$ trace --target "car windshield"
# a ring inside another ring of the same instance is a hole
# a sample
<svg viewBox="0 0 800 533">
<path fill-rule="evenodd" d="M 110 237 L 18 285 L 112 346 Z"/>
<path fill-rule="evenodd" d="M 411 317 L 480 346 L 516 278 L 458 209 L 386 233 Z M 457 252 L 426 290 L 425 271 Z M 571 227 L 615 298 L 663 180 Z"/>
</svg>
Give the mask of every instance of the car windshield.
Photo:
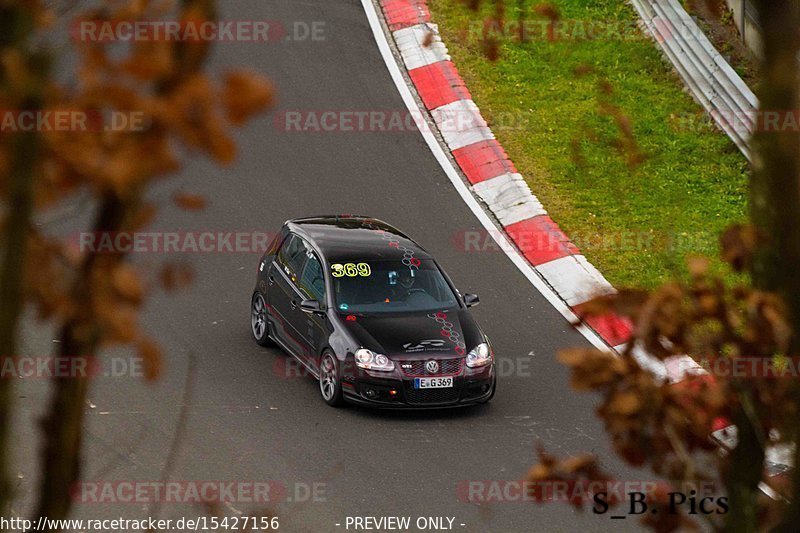
<svg viewBox="0 0 800 533">
<path fill-rule="evenodd" d="M 337 310 L 342 313 L 365 313 L 419 312 L 445 309 L 457 306 L 456 297 L 436 265 L 432 260 L 419 260 L 415 258 L 405 262 L 400 260 L 359 262 L 345 261 L 332 263 L 330 268 Z"/>
</svg>

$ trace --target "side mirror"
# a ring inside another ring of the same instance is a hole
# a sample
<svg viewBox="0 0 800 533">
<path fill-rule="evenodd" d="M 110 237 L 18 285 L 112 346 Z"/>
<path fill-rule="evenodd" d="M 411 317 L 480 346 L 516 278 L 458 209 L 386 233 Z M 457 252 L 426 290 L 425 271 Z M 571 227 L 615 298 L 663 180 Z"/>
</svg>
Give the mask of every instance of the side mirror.
<svg viewBox="0 0 800 533">
<path fill-rule="evenodd" d="M 315 300 L 303 300 L 300 304 L 300 308 L 303 312 L 311 314 L 319 314 L 323 313 L 321 306 L 319 301 Z"/>
<path fill-rule="evenodd" d="M 480 302 L 479 296 L 475 294 L 465 293 L 464 296 L 464 302 L 467 307 L 472 307 L 476 305 Z"/>
</svg>

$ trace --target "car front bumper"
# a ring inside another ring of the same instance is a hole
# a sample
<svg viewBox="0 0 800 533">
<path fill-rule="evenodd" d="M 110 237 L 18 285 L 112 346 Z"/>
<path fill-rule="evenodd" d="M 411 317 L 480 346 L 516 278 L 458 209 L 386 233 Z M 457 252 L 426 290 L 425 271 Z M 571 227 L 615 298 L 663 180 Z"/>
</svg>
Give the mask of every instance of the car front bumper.
<svg viewBox="0 0 800 533">
<path fill-rule="evenodd" d="M 493 396 L 496 385 L 496 378 L 494 364 L 475 369 L 463 368 L 458 374 L 453 376 L 453 388 L 414 389 L 414 380 L 418 377 L 440 377 L 438 376 L 407 376 L 398 371 L 388 374 L 358 370 L 350 379 L 343 381 L 343 390 L 345 399 L 353 403 L 391 409 L 436 409 L 465 406 L 484 403 Z"/>
</svg>

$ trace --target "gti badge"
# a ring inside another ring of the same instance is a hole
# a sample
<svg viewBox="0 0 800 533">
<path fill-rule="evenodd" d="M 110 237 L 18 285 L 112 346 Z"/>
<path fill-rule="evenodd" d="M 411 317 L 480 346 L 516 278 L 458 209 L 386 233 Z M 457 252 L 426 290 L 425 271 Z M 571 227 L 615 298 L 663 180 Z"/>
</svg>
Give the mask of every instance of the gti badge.
<svg viewBox="0 0 800 533">
<path fill-rule="evenodd" d="M 426 364 L 425 366 L 426 370 L 429 374 L 436 374 L 439 370 L 439 364 L 437 361 L 433 360 L 429 360 Z"/>
</svg>

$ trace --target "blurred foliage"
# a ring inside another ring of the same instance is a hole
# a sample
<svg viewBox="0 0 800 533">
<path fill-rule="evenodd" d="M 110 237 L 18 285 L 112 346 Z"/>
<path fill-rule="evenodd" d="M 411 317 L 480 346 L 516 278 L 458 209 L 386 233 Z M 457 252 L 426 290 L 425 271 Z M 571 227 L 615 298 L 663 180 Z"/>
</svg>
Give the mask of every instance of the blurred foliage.
<svg viewBox="0 0 800 533">
<path fill-rule="evenodd" d="M 758 132 L 754 135 L 755 161 L 750 182 L 751 224 L 735 224 L 720 236 L 721 257 L 734 271 L 751 275 L 752 283 L 732 284 L 732 278 L 711 273 L 709 258 L 691 257 L 688 261 L 688 282 L 669 282 L 653 290 L 623 290 L 591 301 L 581 308 L 586 317 L 622 317 L 634 325 L 632 336 L 620 355 L 587 347 L 560 352 L 559 360 L 571 369 L 573 390 L 600 393 L 597 415 L 605 425 L 617 455 L 630 465 L 647 467 L 678 489 L 688 483 L 711 482 L 723 487 L 730 506 L 728 514 L 696 515 L 663 512 L 668 491 L 658 489 L 649 502 L 662 506 L 661 512 L 648 513 L 641 519 L 644 526 L 663 532 L 709 527 L 726 531 L 796 531 L 800 518 L 800 469 L 788 475 L 770 477 L 764 461 L 769 448 L 784 445 L 793 451 L 795 465 L 800 461 L 797 448 L 800 387 L 796 373 L 784 372 L 798 361 L 800 321 L 800 233 L 797 228 L 800 220 L 800 131 Z M 790 0 L 762 0 L 757 2 L 765 39 L 759 98 L 764 109 L 797 113 L 800 6 Z M 527 474 L 531 483 L 562 481 L 574 486 L 585 481 L 613 481 L 591 454 L 559 459 L 540 448 L 538 464 Z M 482 54 L 496 62 L 504 52 L 495 29 L 506 27 L 506 0 L 461 0 L 479 13 L 483 4 L 491 4 L 493 15 L 483 22 Z M 630 121 L 608 101 L 603 110 L 615 119 L 630 166 L 640 163 Z M 518 28 L 530 16 L 549 19 L 551 41 L 561 14 L 553 3 L 530 5 L 522 1 L 517 3 Z M 679 377 L 678 383 L 654 375 L 647 363 L 653 360 L 663 365 L 689 360 L 700 369 Z M 726 425 L 735 427 L 734 438 L 726 441 L 712 439 L 712 432 Z M 703 0 L 704 8 L 719 14 L 724 8 L 722 0 Z M 580 493 L 569 502 L 581 508 L 590 498 Z M 720 363 L 741 371 L 717 372 Z M 603 93 L 612 94 L 613 88 L 607 81 Z M 765 486 L 773 498 L 758 489 Z"/>
<path fill-rule="evenodd" d="M 158 207 L 144 200 L 148 186 L 179 171 L 186 157 L 207 156 L 223 166 L 233 162 L 237 154 L 231 131 L 273 103 L 273 88 L 262 76 L 243 69 L 230 69 L 217 81 L 203 70 L 210 42 L 136 38 L 129 41 L 71 38 L 69 48 L 46 38 L 59 19 L 53 2 L 33 0 L 4 0 L 0 6 L 0 109 L 45 113 L 61 111 L 102 119 L 91 128 L 0 132 L 0 190 L 5 206 L 2 223 L 4 255 L 0 275 L 3 308 L 0 312 L 0 347 L 3 358 L 17 354 L 17 327 L 23 308 L 30 305 L 40 318 L 57 325 L 60 357 L 93 357 L 102 347 L 132 345 L 144 361 L 146 377 L 156 379 L 164 363 L 157 342 L 139 327 L 138 314 L 152 285 L 161 282 L 167 290 L 183 286 L 192 278 L 185 266 L 166 264 L 162 273 L 148 281 L 124 254 L 76 249 L 69 240 L 46 234 L 31 220 L 87 194 L 95 217 L 87 231 L 95 233 L 136 232 L 151 222 Z M 62 519 L 70 510 L 69 488 L 79 477 L 83 407 L 87 389 L 86 379 L 55 378 L 53 400 L 43 426 L 45 441 L 37 516 Z M 199 24 L 217 17 L 213 0 L 156 1 L 128 0 L 102 2 L 87 10 L 73 5 L 73 26 L 85 20 L 98 25 L 174 18 Z M 11 411 L 10 380 L 0 380 L 0 447 L 8 447 L 8 422 Z M 142 115 L 145 127 L 135 129 L 108 128 L 104 120 L 113 113 Z M 72 76 L 56 76 L 53 67 L 55 49 L 77 57 Z M 185 194 L 174 197 L 175 206 L 192 210 L 201 209 L 207 201 L 195 195 Z M 0 468 L 4 483 L 0 490 L 0 509 L 10 500 L 6 454 Z"/>
</svg>

